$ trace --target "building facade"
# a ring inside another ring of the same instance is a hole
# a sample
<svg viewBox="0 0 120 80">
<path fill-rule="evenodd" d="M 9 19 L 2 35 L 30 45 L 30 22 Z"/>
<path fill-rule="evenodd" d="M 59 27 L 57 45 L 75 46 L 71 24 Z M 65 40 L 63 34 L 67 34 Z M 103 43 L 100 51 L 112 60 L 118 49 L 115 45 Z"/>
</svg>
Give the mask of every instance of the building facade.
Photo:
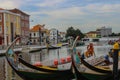
<svg viewBox="0 0 120 80">
<path fill-rule="evenodd" d="M 43 27 L 46 25 L 42 25 L 38 24 L 39 25 L 32 26 L 34 27 L 30 29 L 30 41 L 32 44 L 36 44 L 45 45 L 46 43 L 46 39 L 48 35 L 47 36 L 48 32 L 47 34 L 48 30 Z"/>
<path fill-rule="evenodd" d="M 59 32 L 60 36 L 60 41 L 62 41 L 66 40 L 66 36 L 65 38 L 66 34 L 65 32 Z"/>
<path fill-rule="evenodd" d="M 20 35 L 21 33 L 20 19 L 20 15 L 9 11 L 7 10 L 1 9 L 0 12 L 0 37 L 1 41 L 0 39 L 0 45 L 7 45 L 11 44 L 11 43 L 15 38 L 15 37 Z"/>
<path fill-rule="evenodd" d="M 21 30 L 21 36 L 25 38 L 21 41 L 24 43 L 28 40 L 29 40 L 29 32 L 30 34 L 29 27 L 29 15 L 24 12 L 20 10 L 15 8 L 16 9 L 8 10 L 14 13 L 20 14 L 20 20 L 21 24 L 20 22 Z M 24 40 L 25 39 L 27 40 Z"/>
<path fill-rule="evenodd" d="M 97 38 L 98 36 L 98 32 L 96 31 L 91 31 L 85 34 L 87 38 Z"/>
<path fill-rule="evenodd" d="M 102 28 L 95 30 L 98 31 L 101 37 L 107 37 L 112 34 L 112 28 L 100 27 Z"/>
<path fill-rule="evenodd" d="M 50 31 L 49 40 L 50 38 L 50 43 L 53 44 L 57 44 L 58 42 L 58 30 L 54 28 L 53 27 Z"/>
</svg>

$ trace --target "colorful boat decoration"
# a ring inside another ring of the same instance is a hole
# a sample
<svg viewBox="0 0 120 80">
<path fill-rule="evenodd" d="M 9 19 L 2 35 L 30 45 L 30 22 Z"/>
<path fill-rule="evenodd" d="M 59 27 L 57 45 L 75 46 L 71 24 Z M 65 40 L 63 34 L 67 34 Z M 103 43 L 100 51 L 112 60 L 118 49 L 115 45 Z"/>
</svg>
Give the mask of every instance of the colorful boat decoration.
<svg viewBox="0 0 120 80">
<path fill-rule="evenodd" d="M 35 66 L 27 62 L 21 58 L 19 58 L 19 62 L 28 67 L 36 70 L 47 72 L 58 73 L 62 73 L 60 74 L 65 73 L 67 73 L 65 74 L 71 73 L 71 70 L 72 66 L 70 69 L 62 70 L 57 69 L 57 66 L 56 68 L 54 67 L 44 66 L 44 65 L 37 67 L 39 66 Z M 68 63 L 71 64 L 71 62 Z M 68 64 L 67 62 L 66 64 Z"/>
<path fill-rule="evenodd" d="M 69 80 L 74 78 L 74 74 L 73 76 L 72 71 L 70 73 L 69 70 L 64 72 L 65 71 L 60 72 L 62 71 L 54 71 L 53 69 L 53 73 L 51 69 L 47 69 L 49 70 L 45 69 L 40 71 L 41 70 L 35 70 L 33 67 L 32 69 L 29 67 L 23 66 L 25 65 L 20 65 L 19 62 L 16 61 L 18 61 L 14 52 L 12 48 L 15 43 L 19 38 L 15 39 L 11 45 L 7 48 L 6 54 L 6 58 L 8 62 L 11 67 L 19 76 L 25 80 Z"/>
<path fill-rule="evenodd" d="M 92 49 L 93 50 L 90 50 L 91 48 L 88 48 L 89 46 L 88 44 L 87 48 L 86 52 L 84 52 L 84 56 L 86 56 L 86 53 L 89 53 L 87 54 L 92 53 L 92 55 L 90 54 L 89 56 L 85 57 L 83 57 L 83 54 L 81 54 L 82 50 L 81 52 L 76 50 L 75 46 L 74 49 L 74 53 L 78 56 L 79 60 L 81 63 L 82 64 L 88 68 L 94 71 L 107 74 L 112 74 L 113 72 L 113 58 L 112 55 L 114 54 L 109 51 L 108 53 L 110 54 L 107 55 L 96 57 L 95 52 L 94 53 L 93 49 L 94 51 L 93 46 L 92 44 Z M 112 59 L 112 63 L 111 60 L 108 59 Z M 120 68 L 119 71 L 120 73 Z M 111 48 L 110 50 L 112 50 Z M 89 52 L 91 51 L 93 52 Z"/>
<path fill-rule="evenodd" d="M 76 42 L 74 42 L 72 50 L 72 65 L 74 70 L 73 71 L 75 75 L 76 79 L 76 80 L 80 80 L 82 76 L 83 79 L 81 80 L 113 80 L 113 76 L 112 71 L 105 69 L 99 67 L 99 68 L 88 63 L 88 61 L 86 62 L 83 58 L 82 60 L 82 56 L 78 56 L 78 54 L 76 50 L 75 43 Z"/>
<path fill-rule="evenodd" d="M 87 67 L 83 64 L 82 63 L 78 65 L 78 63 L 77 65 L 74 58 L 72 58 L 74 70 L 75 76 L 76 74 L 76 78 L 77 80 L 81 79 L 81 75 L 83 78 L 82 80 L 113 80 L 113 77 L 111 73 L 101 73 L 101 71 L 96 71 L 92 69 Z M 74 57 L 74 56 L 73 55 L 73 57 Z"/>
<path fill-rule="evenodd" d="M 82 57 L 78 54 L 80 60 L 82 64 L 88 68 L 97 72 L 104 73 L 108 74 L 108 73 L 112 74 L 112 70 L 108 67 L 110 66 L 108 65 L 104 67 L 105 66 L 99 66 L 101 65 L 94 66 L 85 61 Z M 101 63 L 104 63 L 104 61 L 101 61 Z"/>
</svg>

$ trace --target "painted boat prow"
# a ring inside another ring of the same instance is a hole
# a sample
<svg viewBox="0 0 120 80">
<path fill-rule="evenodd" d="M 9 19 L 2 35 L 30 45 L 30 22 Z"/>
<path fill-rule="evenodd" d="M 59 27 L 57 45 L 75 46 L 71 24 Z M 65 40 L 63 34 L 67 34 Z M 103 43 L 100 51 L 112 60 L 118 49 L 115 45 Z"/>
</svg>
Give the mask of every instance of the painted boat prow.
<svg viewBox="0 0 120 80">
<path fill-rule="evenodd" d="M 9 46 L 8 47 L 6 51 L 6 57 L 7 61 L 11 67 L 22 79 L 27 80 L 69 80 L 74 78 L 73 74 L 69 73 L 71 74 L 65 74 L 57 73 L 47 72 L 41 71 L 37 71 L 30 69 L 32 70 L 26 69 L 28 70 L 24 69 L 20 69 L 16 66 L 14 61 L 14 57 L 10 57 L 13 56 L 14 52 L 11 48 L 12 48 L 12 47 L 18 39 L 19 38 L 15 39 L 11 45 Z"/>
</svg>

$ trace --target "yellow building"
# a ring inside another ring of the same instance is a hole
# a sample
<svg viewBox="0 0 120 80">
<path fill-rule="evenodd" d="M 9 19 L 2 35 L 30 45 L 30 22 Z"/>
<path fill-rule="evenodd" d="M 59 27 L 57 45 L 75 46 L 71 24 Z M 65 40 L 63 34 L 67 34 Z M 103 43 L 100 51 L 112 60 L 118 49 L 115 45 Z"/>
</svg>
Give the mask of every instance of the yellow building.
<svg viewBox="0 0 120 80">
<path fill-rule="evenodd" d="M 3 40 L 4 39 L 3 41 L 4 45 L 8 45 L 16 38 L 14 37 L 20 36 L 21 32 L 20 19 L 20 14 L 18 14 L 11 12 L 7 10 L 0 10 L 0 12 L 2 16 L 3 20 L 2 18 L 2 29 L 3 27 L 2 31 L 3 29 L 2 34 L 4 36 Z"/>
<path fill-rule="evenodd" d="M 96 38 L 98 34 L 98 32 L 96 31 L 91 31 L 85 34 L 87 36 L 85 37 L 92 38 Z"/>
</svg>

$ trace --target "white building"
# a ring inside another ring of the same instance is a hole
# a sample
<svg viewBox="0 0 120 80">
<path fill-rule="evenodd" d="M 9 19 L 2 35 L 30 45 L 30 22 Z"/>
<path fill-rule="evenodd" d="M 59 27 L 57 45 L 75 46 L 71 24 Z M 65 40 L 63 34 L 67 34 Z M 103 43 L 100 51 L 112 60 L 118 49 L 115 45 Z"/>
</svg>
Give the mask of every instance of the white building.
<svg viewBox="0 0 120 80">
<path fill-rule="evenodd" d="M 95 30 L 98 31 L 100 36 L 102 37 L 106 37 L 112 34 L 112 28 L 100 27 L 102 28 Z"/>
<path fill-rule="evenodd" d="M 58 42 L 58 30 L 54 28 L 53 27 L 50 31 L 50 36 L 49 37 L 51 45 L 52 44 L 57 44 Z"/>
<path fill-rule="evenodd" d="M 66 40 L 66 36 L 65 38 L 66 34 L 65 32 L 59 32 L 60 36 L 60 41 L 62 41 Z"/>
<path fill-rule="evenodd" d="M 31 28 L 30 31 L 30 42 L 33 44 L 38 44 L 45 45 L 46 41 L 47 33 L 47 29 L 44 28 L 45 25 L 38 25 L 40 24 L 33 26 L 32 30 Z"/>
</svg>

